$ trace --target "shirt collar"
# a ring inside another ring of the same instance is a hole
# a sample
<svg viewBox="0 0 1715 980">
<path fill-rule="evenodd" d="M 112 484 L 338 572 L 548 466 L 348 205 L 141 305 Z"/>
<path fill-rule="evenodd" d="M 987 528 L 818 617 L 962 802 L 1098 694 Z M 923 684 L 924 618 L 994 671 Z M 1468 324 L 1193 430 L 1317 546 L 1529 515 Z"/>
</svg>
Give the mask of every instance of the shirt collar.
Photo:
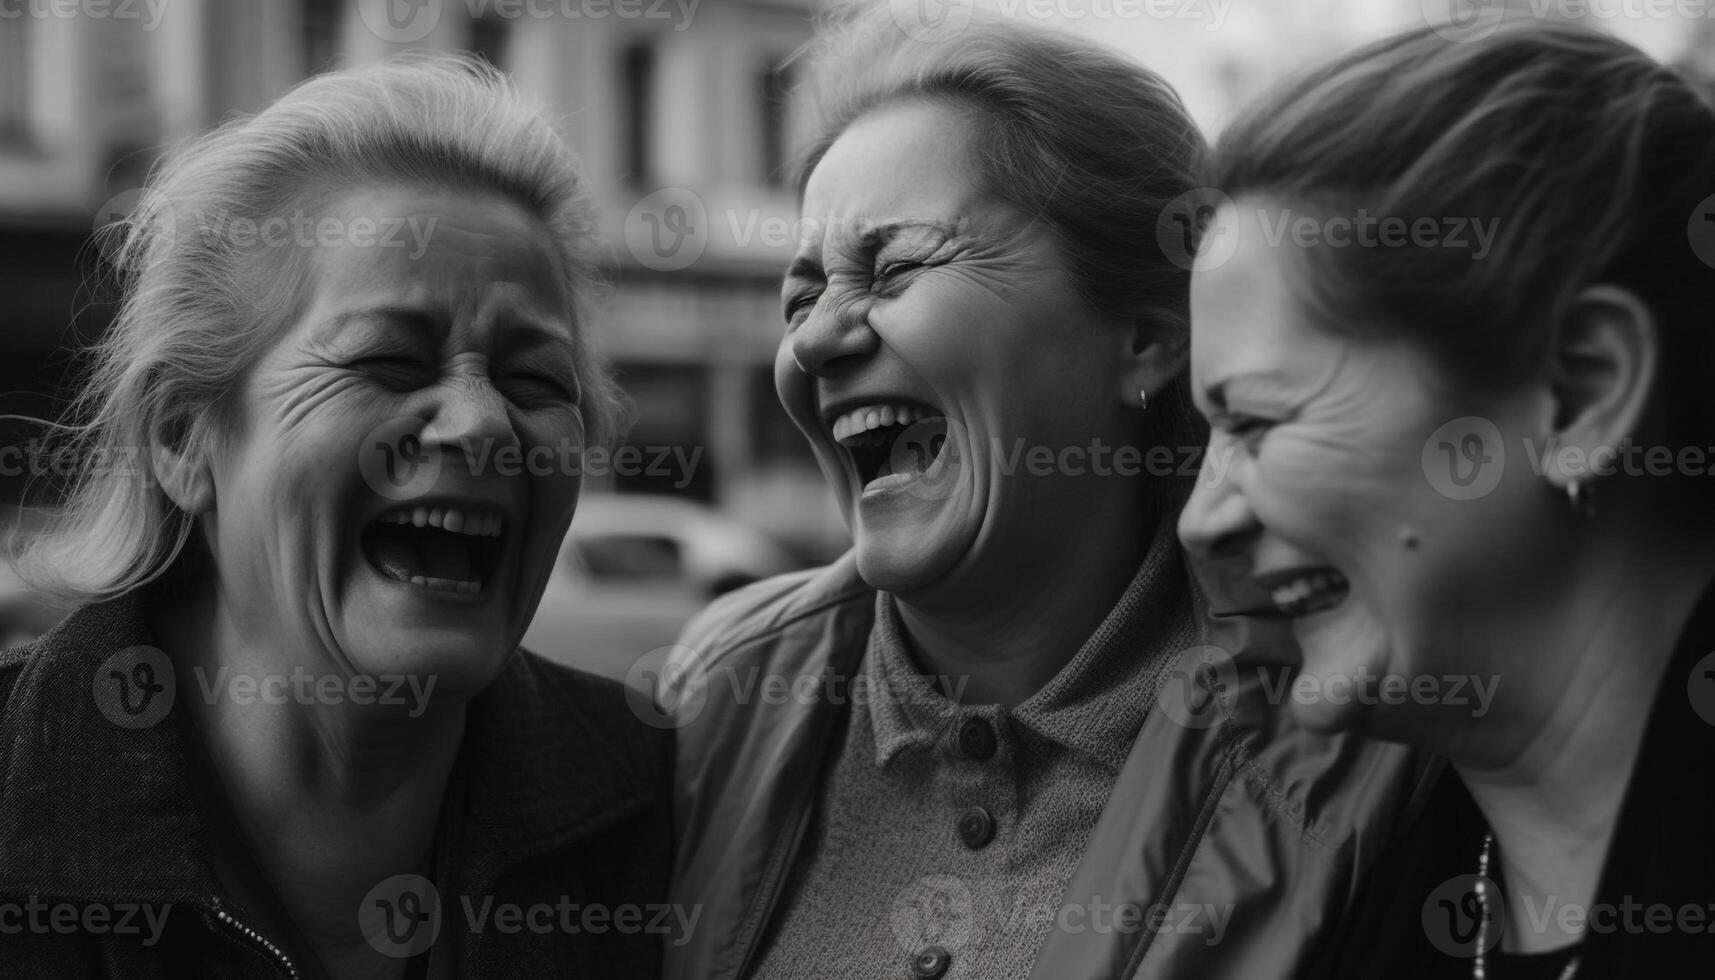
<svg viewBox="0 0 1715 980">
<path fill-rule="evenodd" d="M 1010 712 L 1014 721 L 1065 747 L 1091 756 L 1115 773 L 1120 770 L 1160 688 L 1182 651 L 1202 642 L 1193 593 L 1171 520 L 1160 524 L 1137 572 L 1116 604 L 1075 655 L 1043 688 Z M 880 592 L 864 668 L 871 691 L 869 706 L 879 768 L 908 748 L 925 747 L 977 711 L 976 706 L 962 706 L 948 699 L 918 668 L 906 642 L 893 595 Z"/>
</svg>

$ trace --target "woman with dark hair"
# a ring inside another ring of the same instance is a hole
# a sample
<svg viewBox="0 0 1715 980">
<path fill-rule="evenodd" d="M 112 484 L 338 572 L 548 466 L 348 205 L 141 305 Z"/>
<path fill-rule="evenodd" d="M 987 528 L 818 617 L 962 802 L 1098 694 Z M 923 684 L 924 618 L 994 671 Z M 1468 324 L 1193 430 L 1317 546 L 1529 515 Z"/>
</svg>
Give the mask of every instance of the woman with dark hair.
<svg viewBox="0 0 1715 980">
<path fill-rule="evenodd" d="M 1193 188 L 1205 145 L 1174 93 L 1160 78 L 1113 51 L 1070 36 L 979 16 L 942 41 L 912 40 L 881 6 L 821 35 L 810 57 L 810 95 L 819 116 L 799 187 L 806 234 L 786 276 L 775 380 L 782 403 L 815 450 L 855 540 L 852 552 L 827 568 L 764 582 L 720 601 L 687 630 L 663 695 L 679 742 L 677 902 L 706 909 L 698 934 L 668 952 L 670 977 L 934 977 L 1287 977 L 1402 806 L 1411 754 L 1357 739 L 1305 737 L 1268 706 L 1255 664 L 1282 651 L 1212 632 L 1172 531 L 1194 473 L 1183 462 L 1204 441 L 1184 384 L 1188 263 L 1156 234 L 1157 216 Z M 1219 643 L 1247 665 L 1247 677 L 1195 669 Z"/>
<path fill-rule="evenodd" d="M 40 641 L 0 654 L 0 972 L 9 977 L 400 977 L 653 976 L 664 937 L 655 929 L 583 929 L 566 907 L 620 910 L 662 901 L 670 862 L 669 741 L 630 712 L 622 688 L 518 650 L 578 502 L 578 472 L 501 467 L 505 453 L 578 450 L 614 431 L 616 392 L 585 340 L 595 281 L 590 203 L 577 162 L 547 117 L 480 61 L 412 58 L 319 75 L 255 116 L 234 120 L 175 154 L 153 178 L 117 250 L 125 297 L 116 322 L 98 344 L 63 447 L 73 482 L 57 522 L 22 555 L 27 578 L 81 604 Z"/>
<path fill-rule="evenodd" d="M 1223 480 L 1200 484 L 1181 520 L 1182 538 L 1202 560 L 1243 567 L 1254 593 L 1246 610 L 1290 622 L 1313 688 L 1412 691 L 1394 699 L 1307 698 L 1294 709 L 1316 731 L 1357 731 L 1445 756 L 1450 765 L 1433 802 L 1380 866 L 1312 976 L 1661 977 L 1708 972 L 1715 896 L 1715 670 L 1715 521 L 1705 453 L 1715 442 L 1715 328 L 1715 112 L 1681 76 L 1613 38 L 1567 26 L 1508 26 L 1483 39 L 1454 44 L 1427 29 L 1381 41 L 1321 69 L 1255 108 L 1222 138 L 1210 181 L 1229 198 L 1213 220 L 1192 289 L 1194 392 L 1212 424 L 1211 450 L 1234 450 Z M 1487 684 L 1492 696 L 1478 707 L 1471 685 Z"/>
</svg>

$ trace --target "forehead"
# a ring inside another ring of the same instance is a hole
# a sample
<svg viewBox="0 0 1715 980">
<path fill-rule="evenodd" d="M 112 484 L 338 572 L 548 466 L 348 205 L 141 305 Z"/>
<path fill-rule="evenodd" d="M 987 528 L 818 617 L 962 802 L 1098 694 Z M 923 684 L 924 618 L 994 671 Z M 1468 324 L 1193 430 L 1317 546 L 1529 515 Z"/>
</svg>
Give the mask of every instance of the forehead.
<svg viewBox="0 0 1715 980">
<path fill-rule="evenodd" d="M 1257 205 L 1241 201 L 1236 213 L 1221 213 L 1213 225 L 1238 236 L 1237 247 L 1225 262 L 1195 271 L 1191 277 L 1192 369 L 1198 391 L 1240 377 L 1289 373 L 1291 365 L 1322 361 L 1341 341 L 1313 323 L 1299 294 L 1305 264 L 1289 250 L 1300 248 L 1288 239 L 1271 242 L 1254 216 Z"/>
<path fill-rule="evenodd" d="M 531 307 L 544 316 L 563 317 L 568 309 L 565 279 L 558 250 L 546 227 L 522 208 L 500 196 L 484 192 L 377 186 L 355 189 L 331 199 L 311 216 L 317 223 L 310 265 L 310 281 L 318 299 L 338 296 L 342 302 L 366 299 L 459 311 L 501 302 Z"/>
<path fill-rule="evenodd" d="M 940 102 L 913 100 L 885 105 L 858 118 L 834 142 L 816 166 L 805 186 L 803 210 L 806 217 L 854 236 L 891 221 L 929 216 L 950 219 L 970 211 L 980 197 L 979 176 L 970 154 L 971 124 L 967 114 Z"/>
</svg>

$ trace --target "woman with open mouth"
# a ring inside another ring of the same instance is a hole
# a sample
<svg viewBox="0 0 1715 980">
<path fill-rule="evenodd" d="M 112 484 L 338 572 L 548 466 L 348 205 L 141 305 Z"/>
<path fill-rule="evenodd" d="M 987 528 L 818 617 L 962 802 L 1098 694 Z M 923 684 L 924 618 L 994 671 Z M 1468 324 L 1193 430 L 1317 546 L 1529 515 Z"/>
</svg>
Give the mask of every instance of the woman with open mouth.
<svg viewBox="0 0 1715 980">
<path fill-rule="evenodd" d="M 1224 479 L 1199 486 L 1182 517 L 1181 536 L 1200 559 L 1243 569 L 1253 598 L 1240 609 L 1291 624 L 1303 656 L 1295 713 L 1318 732 L 1354 731 L 1436 753 L 1449 763 L 1418 819 L 1371 873 L 1352 916 L 1306 977 L 1653 977 L 1707 975 L 1715 948 L 1715 590 L 1715 517 L 1706 451 L 1715 441 L 1710 365 L 1715 364 L 1715 112 L 1684 78 L 1622 42 L 1578 26 L 1486 24 L 1494 33 L 1452 42 L 1429 28 L 1384 40 L 1319 69 L 1250 110 L 1217 147 L 1211 180 L 1229 199 L 1215 216 L 1191 294 L 1193 388 L 1212 425 L 1211 452 L 1232 451 Z M 1493 229 L 1487 245 L 1454 240 L 1455 223 Z M 1391 244 L 1375 230 L 1390 221 L 1411 230 Z"/>
<path fill-rule="evenodd" d="M 614 389 L 585 341 L 594 275 L 588 198 L 576 161 L 547 118 L 483 62 L 417 57 L 318 76 L 254 117 L 230 122 L 172 157 L 150 183 L 116 253 L 126 295 L 117 321 L 96 347 L 65 452 L 76 476 L 56 529 L 31 543 L 21 570 L 84 605 L 39 641 L 0 656 L 0 904 L 40 912 L 41 927 L 0 928 L 0 972 L 9 977 L 393 977 L 654 976 L 662 933 L 642 926 L 664 899 L 670 848 L 670 740 L 635 716 L 621 688 L 518 650 L 577 504 L 579 473 L 502 463 L 609 438 L 618 415 Z"/>
<path fill-rule="evenodd" d="M 1156 75 L 1091 41 L 980 16 L 941 37 L 910 38 L 880 5 L 823 35 L 809 62 L 812 98 L 821 115 L 799 184 L 804 235 L 785 279 L 776 379 L 780 399 L 817 454 L 855 542 L 831 567 L 768 581 L 721 600 L 687 629 L 660 698 L 678 734 L 676 902 L 706 909 L 700 932 L 668 953 L 668 977 L 972 977 L 1286 977 L 1314 943 L 1321 912 L 1338 907 L 1413 776 L 1411 753 L 1354 739 L 1306 738 L 1260 702 L 1257 674 L 1188 678 L 1214 644 L 1173 530 L 1203 439 L 1184 385 L 1187 276 L 1179 229 L 1158 237 L 1157 216 L 1192 189 L 1204 142 L 1173 91 Z M 1272 656 L 1266 642 L 1227 648 L 1246 667 Z"/>
</svg>

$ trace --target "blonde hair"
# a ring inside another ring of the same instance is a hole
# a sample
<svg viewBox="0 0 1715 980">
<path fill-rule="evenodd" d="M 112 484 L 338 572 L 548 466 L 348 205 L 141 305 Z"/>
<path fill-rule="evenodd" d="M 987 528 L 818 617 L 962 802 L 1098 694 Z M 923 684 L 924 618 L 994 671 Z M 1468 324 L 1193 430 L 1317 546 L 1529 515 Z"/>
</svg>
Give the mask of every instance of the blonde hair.
<svg viewBox="0 0 1715 980">
<path fill-rule="evenodd" d="M 497 193 L 541 220 L 559 250 L 573 308 L 576 360 L 588 437 L 595 444 L 613 438 L 623 404 L 599 357 L 582 340 L 600 284 L 594 261 L 594 216 L 577 159 L 543 112 L 523 99 L 504 75 L 480 60 L 451 55 L 415 53 L 385 62 L 322 75 L 302 83 L 257 115 L 233 119 L 187 145 L 153 173 L 131 218 L 105 229 L 123 292 L 116 321 L 87 354 L 89 365 L 65 423 L 54 426 L 53 472 L 75 474 L 48 526 L 16 547 L 18 573 L 35 588 L 61 599 L 83 603 L 123 594 L 161 577 L 183 555 L 194 523 L 163 491 L 151 470 L 148 447 L 163 430 L 185 450 L 220 450 L 228 399 L 267 346 L 298 317 L 294 249 L 256 249 L 223 234 L 198 234 L 193 221 L 263 219 L 308 196 L 382 180 Z"/>
</svg>

